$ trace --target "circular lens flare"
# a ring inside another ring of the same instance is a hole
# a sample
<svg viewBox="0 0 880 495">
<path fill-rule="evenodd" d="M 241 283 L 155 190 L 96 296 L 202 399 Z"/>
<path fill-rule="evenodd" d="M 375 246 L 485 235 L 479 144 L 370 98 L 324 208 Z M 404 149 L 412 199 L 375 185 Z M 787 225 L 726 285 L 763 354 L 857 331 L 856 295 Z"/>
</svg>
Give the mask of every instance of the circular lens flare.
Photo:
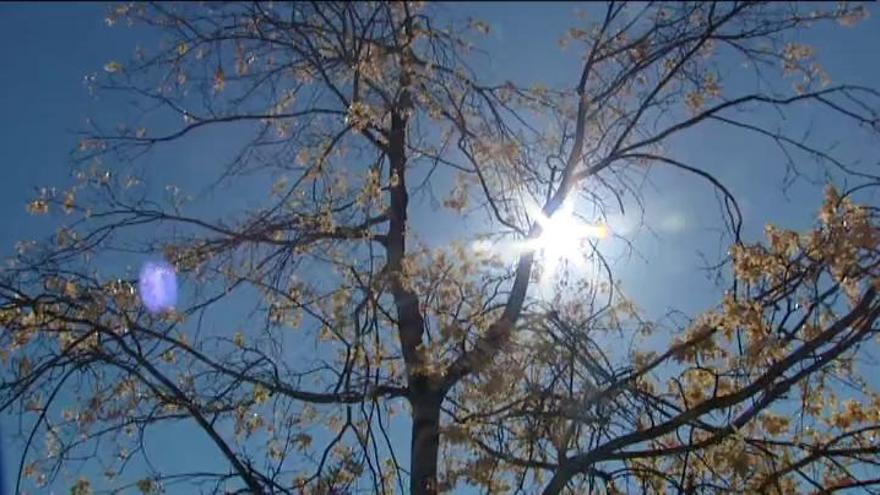
<svg viewBox="0 0 880 495">
<path fill-rule="evenodd" d="M 138 286 L 140 299 L 148 311 L 153 315 L 173 309 L 177 301 L 177 286 L 176 275 L 173 267 L 167 263 L 163 262 L 148 262 L 144 264 L 140 272 Z"/>
</svg>

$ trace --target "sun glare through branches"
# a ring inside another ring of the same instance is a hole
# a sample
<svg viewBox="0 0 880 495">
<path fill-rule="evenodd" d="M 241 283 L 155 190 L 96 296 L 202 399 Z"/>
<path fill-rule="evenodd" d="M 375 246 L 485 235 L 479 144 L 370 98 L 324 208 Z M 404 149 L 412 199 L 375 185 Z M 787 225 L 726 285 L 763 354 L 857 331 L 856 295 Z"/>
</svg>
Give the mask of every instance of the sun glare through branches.
<svg viewBox="0 0 880 495">
<path fill-rule="evenodd" d="M 603 224 L 589 224 L 582 221 L 575 215 L 572 201 L 566 201 L 553 215 L 549 217 L 536 207 L 531 208 L 530 214 L 535 218 L 541 229 L 540 235 L 535 239 L 526 242 L 524 248 L 537 250 L 544 280 L 556 273 L 562 263 L 567 261 L 579 268 L 585 268 L 585 253 L 588 248 L 586 244 L 589 239 L 604 239 L 608 234 L 608 228 Z"/>
</svg>

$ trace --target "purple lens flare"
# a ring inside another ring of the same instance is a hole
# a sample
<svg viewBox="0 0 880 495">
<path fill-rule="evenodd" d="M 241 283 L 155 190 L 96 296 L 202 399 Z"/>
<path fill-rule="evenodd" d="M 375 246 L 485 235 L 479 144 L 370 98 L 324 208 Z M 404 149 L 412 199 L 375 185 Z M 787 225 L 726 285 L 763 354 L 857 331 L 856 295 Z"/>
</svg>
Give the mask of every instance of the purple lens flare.
<svg viewBox="0 0 880 495">
<path fill-rule="evenodd" d="M 140 272 L 138 286 L 140 298 L 143 304 L 150 313 L 154 315 L 174 308 L 177 301 L 177 286 L 176 275 L 173 267 L 164 261 L 158 262 L 148 262 L 144 264 Z"/>
</svg>

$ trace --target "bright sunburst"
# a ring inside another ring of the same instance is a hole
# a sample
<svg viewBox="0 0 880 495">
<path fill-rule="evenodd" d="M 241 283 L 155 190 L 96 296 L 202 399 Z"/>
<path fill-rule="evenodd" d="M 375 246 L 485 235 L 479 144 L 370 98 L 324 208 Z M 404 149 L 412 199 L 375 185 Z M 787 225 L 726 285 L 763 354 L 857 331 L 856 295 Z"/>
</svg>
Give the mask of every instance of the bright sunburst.
<svg viewBox="0 0 880 495">
<path fill-rule="evenodd" d="M 601 224 L 588 224 L 580 220 L 574 213 L 572 201 L 567 201 L 550 217 L 546 216 L 538 205 L 527 206 L 528 213 L 541 226 L 541 233 L 537 238 L 527 241 L 495 244 L 485 239 L 474 241 L 471 248 L 478 253 L 493 253 L 506 258 L 519 256 L 525 251 L 535 251 L 537 262 L 541 268 L 541 287 L 548 288 L 548 284 L 554 275 L 558 273 L 560 266 L 563 262 L 571 263 L 580 270 L 587 269 L 587 251 L 591 249 L 586 243 L 588 239 L 604 239 L 608 234 L 608 228 Z"/>
<path fill-rule="evenodd" d="M 585 241 L 590 238 L 602 239 L 608 235 L 607 227 L 603 225 L 590 225 L 581 221 L 574 215 L 572 202 L 565 202 L 550 218 L 537 209 L 531 212 L 541 227 L 542 231 L 539 237 L 529 242 L 527 247 L 538 251 L 545 276 L 555 273 L 561 261 L 568 261 L 581 266 L 584 261 Z"/>
</svg>

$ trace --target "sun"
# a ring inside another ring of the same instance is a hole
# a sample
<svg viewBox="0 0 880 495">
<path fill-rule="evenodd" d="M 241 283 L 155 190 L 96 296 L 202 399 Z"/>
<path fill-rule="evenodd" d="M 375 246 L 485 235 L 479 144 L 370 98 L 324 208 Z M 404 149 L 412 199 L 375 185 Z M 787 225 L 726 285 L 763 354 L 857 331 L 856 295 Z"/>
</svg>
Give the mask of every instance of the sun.
<svg viewBox="0 0 880 495">
<path fill-rule="evenodd" d="M 537 264 L 541 267 L 541 280 L 539 286 L 546 289 L 550 288 L 551 279 L 559 272 L 560 266 L 564 263 L 569 263 L 580 271 L 587 271 L 589 267 L 587 253 L 594 248 L 586 244 L 589 239 L 602 239 L 608 236 L 609 230 L 605 224 L 587 224 L 575 216 L 572 201 L 566 201 L 549 217 L 545 215 L 540 207 L 533 204 L 526 207 L 529 214 L 540 226 L 541 232 L 536 238 L 524 241 L 516 241 L 510 244 L 496 245 L 486 239 L 474 241 L 471 248 L 477 253 L 495 253 L 502 256 L 519 256 L 525 252 L 534 252 Z"/>
<path fill-rule="evenodd" d="M 539 237 L 528 242 L 527 247 L 536 251 L 540 257 L 544 273 L 548 275 L 555 273 L 560 263 L 567 261 L 580 265 L 584 264 L 585 241 L 590 238 L 601 239 L 608 235 L 608 229 L 604 224 L 592 225 L 584 223 L 574 215 L 572 202 L 566 202 L 549 218 L 537 209 L 531 212 L 542 229 Z"/>
</svg>

